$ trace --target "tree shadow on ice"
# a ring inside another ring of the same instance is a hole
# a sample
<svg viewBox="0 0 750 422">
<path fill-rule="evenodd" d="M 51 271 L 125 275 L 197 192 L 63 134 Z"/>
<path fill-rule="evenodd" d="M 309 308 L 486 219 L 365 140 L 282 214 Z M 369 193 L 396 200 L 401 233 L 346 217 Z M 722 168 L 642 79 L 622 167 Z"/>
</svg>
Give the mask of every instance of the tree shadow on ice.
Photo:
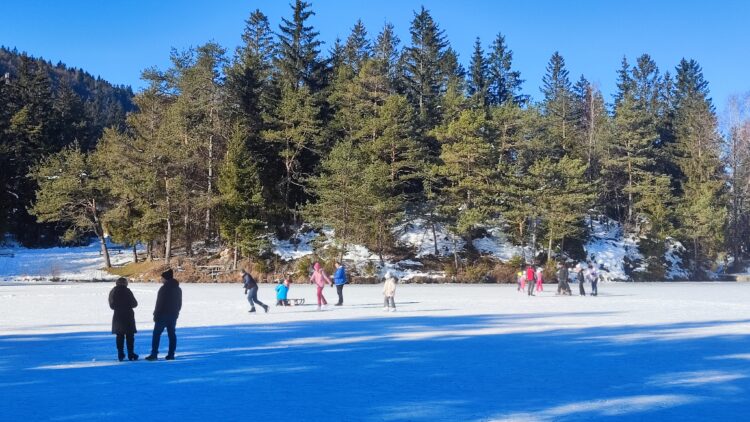
<svg viewBox="0 0 750 422">
<path fill-rule="evenodd" d="M 0 337 L 0 386 L 4 386 L 0 401 L 8 420 L 90 420 L 119 418 L 201 420 L 239 420 L 263 418 L 267 420 L 452 420 L 570 420 L 612 418 L 619 420 L 713 420 L 742 418 L 748 408 L 750 344 L 745 334 L 748 320 L 719 321 L 566 329 L 545 327 L 564 317 L 594 317 L 597 313 L 541 313 L 520 315 L 429 316 L 409 317 L 390 315 L 381 318 L 188 328 L 178 328 L 178 360 L 171 362 L 115 362 L 114 337 L 101 332 Z M 147 351 L 151 333 L 144 330 L 137 335 L 136 346 L 142 355 Z"/>
</svg>

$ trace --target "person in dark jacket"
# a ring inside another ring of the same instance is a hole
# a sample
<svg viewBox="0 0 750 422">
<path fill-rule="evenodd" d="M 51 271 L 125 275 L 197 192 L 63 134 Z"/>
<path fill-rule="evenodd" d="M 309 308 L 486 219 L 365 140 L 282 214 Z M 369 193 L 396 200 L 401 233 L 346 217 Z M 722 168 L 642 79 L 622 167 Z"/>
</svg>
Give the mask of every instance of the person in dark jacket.
<svg viewBox="0 0 750 422">
<path fill-rule="evenodd" d="M 244 269 L 241 272 L 242 276 L 243 286 L 247 295 L 247 299 L 251 306 L 251 310 L 247 311 L 252 313 L 256 312 L 255 305 L 256 303 L 263 308 L 266 313 L 268 312 L 269 308 L 268 306 L 258 300 L 257 296 L 258 290 L 258 285 L 255 279 Z"/>
<path fill-rule="evenodd" d="M 576 268 L 577 272 L 577 279 L 579 286 L 579 294 L 582 296 L 586 296 L 584 285 L 585 281 L 584 270 L 579 264 Z"/>
<path fill-rule="evenodd" d="M 114 288 L 110 291 L 109 298 L 109 306 L 114 311 L 112 321 L 112 333 L 116 335 L 116 345 L 118 353 L 118 360 L 123 361 L 125 357 L 124 348 L 125 339 L 127 341 L 127 354 L 128 360 L 133 361 L 138 360 L 138 355 L 134 353 L 134 334 L 137 332 L 133 310 L 138 304 L 132 292 L 127 286 L 128 284 L 127 279 L 121 277 L 117 280 Z"/>
<path fill-rule="evenodd" d="M 571 290 L 568 282 L 569 276 L 569 272 L 567 266 L 561 263 L 557 263 L 558 269 L 557 273 L 558 285 L 557 294 L 567 295 L 571 295 Z"/>
<path fill-rule="evenodd" d="M 338 301 L 334 306 L 343 306 L 343 290 L 344 286 L 347 282 L 347 276 L 344 267 L 341 262 L 336 262 L 336 270 L 334 274 L 334 283 L 336 287 L 338 296 Z"/>
<path fill-rule="evenodd" d="M 173 278 L 173 270 L 169 269 L 161 274 L 163 284 L 158 291 L 154 314 L 154 325 L 151 354 L 144 359 L 151 361 L 157 360 L 159 346 L 161 335 L 166 327 L 169 339 L 169 349 L 165 360 L 174 360 L 174 355 L 176 348 L 176 324 L 182 305 L 182 292 L 180 287 L 178 281 Z"/>
</svg>

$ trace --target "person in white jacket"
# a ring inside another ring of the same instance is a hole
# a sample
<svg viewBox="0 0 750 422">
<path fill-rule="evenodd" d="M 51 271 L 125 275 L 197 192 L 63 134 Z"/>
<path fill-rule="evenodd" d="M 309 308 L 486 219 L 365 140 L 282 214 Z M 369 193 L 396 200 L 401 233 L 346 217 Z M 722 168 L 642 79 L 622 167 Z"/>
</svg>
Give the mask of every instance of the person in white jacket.
<svg viewBox="0 0 750 422">
<path fill-rule="evenodd" d="M 396 279 L 389 271 L 385 276 L 385 281 L 383 289 L 384 298 L 384 310 L 387 311 L 393 312 L 396 310 L 395 301 Z"/>
</svg>

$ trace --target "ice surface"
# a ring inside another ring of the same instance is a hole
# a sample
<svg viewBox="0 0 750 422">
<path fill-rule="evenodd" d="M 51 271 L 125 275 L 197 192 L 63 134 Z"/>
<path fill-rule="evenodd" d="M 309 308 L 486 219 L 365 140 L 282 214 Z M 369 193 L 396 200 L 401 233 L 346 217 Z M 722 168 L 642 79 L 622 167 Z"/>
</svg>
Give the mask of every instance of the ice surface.
<svg viewBox="0 0 750 422">
<path fill-rule="evenodd" d="M 240 284 L 183 284 L 184 304 L 178 324 L 177 361 L 117 363 L 106 297 L 113 283 L 5 284 L 0 284 L 0 402 L 3 420 L 193 420 L 420 421 L 538 421 L 610 419 L 632 421 L 743 420 L 750 405 L 750 353 L 750 283 L 600 283 L 600 297 L 557 297 L 552 284 L 535 298 L 518 293 L 513 285 L 399 285 L 396 292 L 397 313 L 383 313 L 381 285 L 352 285 L 344 287 L 345 305 L 317 312 L 313 305 L 285 308 L 272 307 L 270 314 L 249 314 Z M 142 357 L 148 352 L 157 284 L 130 284 L 140 304 L 135 313 L 139 330 L 135 347 Z M 313 304 L 313 286 L 292 284 L 289 297 L 303 297 Z M 260 299 L 271 304 L 275 296 L 272 284 L 260 285 Z M 331 301 L 336 291 L 329 288 L 324 291 Z"/>
</svg>

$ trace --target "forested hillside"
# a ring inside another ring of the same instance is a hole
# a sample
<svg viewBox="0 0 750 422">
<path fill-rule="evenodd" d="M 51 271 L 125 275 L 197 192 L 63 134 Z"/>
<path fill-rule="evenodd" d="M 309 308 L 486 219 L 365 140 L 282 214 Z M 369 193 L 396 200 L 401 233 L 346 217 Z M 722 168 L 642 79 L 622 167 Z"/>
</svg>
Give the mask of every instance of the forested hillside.
<svg viewBox="0 0 750 422">
<path fill-rule="evenodd" d="M 748 118 L 737 119 L 726 136 L 719 132 L 715 107 L 699 63 L 689 57 L 660 69 L 650 56 L 624 57 L 620 69 L 612 69 L 618 88 L 614 98 L 607 98 L 582 75 L 570 75 L 561 54 L 551 55 L 540 92 L 521 92 L 523 77 L 513 64 L 513 52 L 501 32 L 492 40 L 476 40 L 472 57 L 459 58 L 439 24 L 424 7 L 413 14 L 409 39 L 399 40 L 392 25 L 368 29 L 356 21 L 348 38 L 323 47 L 309 21 L 312 5 L 298 0 L 277 29 L 259 9 L 249 14 L 238 50 L 228 52 L 215 42 L 173 53 L 169 69 L 145 69 L 142 76 L 146 87 L 133 98 L 136 108 L 120 125 L 121 111 L 129 111 L 126 92 L 110 88 L 110 99 L 122 107 L 94 126 L 89 119 L 60 120 L 57 129 L 38 124 L 46 113 L 64 114 L 66 109 L 91 105 L 98 104 L 73 83 L 53 74 L 80 75 L 72 70 L 39 71 L 39 64 L 18 67 L 0 95 L 26 95 L 12 114 L 0 117 L 4 139 L 25 139 L 35 153 L 12 165 L 13 177 L 26 187 L 41 186 L 31 212 L 41 221 L 61 221 L 69 228 L 66 239 L 110 233 L 117 242 L 146 244 L 150 255 L 170 260 L 177 245 L 189 256 L 196 242 L 224 246 L 242 255 L 270 260 L 270 242 L 295 235 L 304 224 L 336 234 L 332 255 L 342 255 L 353 247 L 366 247 L 384 263 L 391 257 L 413 257 L 398 240 L 403 225 L 418 221 L 434 236 L 434 258 L 454 274 L 481 277 L 475 270 L 480 255 L 471 241 L 499 233 L 522 252 L 513 262 L 588 258 L 584 246 L 599 223 L 612 222 L 631 240 L 634 279 L 664 279 L 675 259 L 680 259 L 692 279 L 715 272 L 718 262 L 740 262 L 747 251 Z M 22 177 L 32 158 L 52 153 L 31 171 L 32 179 Z M 436 249 L 444 240 L 453 245 L 449 256 Z M 60 107 L 61 98 L 75 98 L 74 106 Z M 54 90 L 55 95 L 40 95 L 33 90 Z M 104 122 L 109 126 L 93 149 Z"/>
<path fill-rule="evenodd" d="M 94 148 L 105 127 L 112 127 L 124 130 L 125 113 L 135 110 L 132 103 L 133 92 L 129 87 L 115 86 L 80 69 L 70 68 L 61 63 L 55 65 L 40 58 L 36 58 L 0 46 L 0 144 L 0 232 L 13 234 L 19 241 L 32 245 L 48 243 L 55 240 L 56 229 L 51 225 L 37 224 L 34 218 L 27 213 L 27 208 L 31 206 L 37 186 L 33 179 L 27 177 L 31 167 L 44 157 L 74 144 L 84 152 Z"/>
</svg>

